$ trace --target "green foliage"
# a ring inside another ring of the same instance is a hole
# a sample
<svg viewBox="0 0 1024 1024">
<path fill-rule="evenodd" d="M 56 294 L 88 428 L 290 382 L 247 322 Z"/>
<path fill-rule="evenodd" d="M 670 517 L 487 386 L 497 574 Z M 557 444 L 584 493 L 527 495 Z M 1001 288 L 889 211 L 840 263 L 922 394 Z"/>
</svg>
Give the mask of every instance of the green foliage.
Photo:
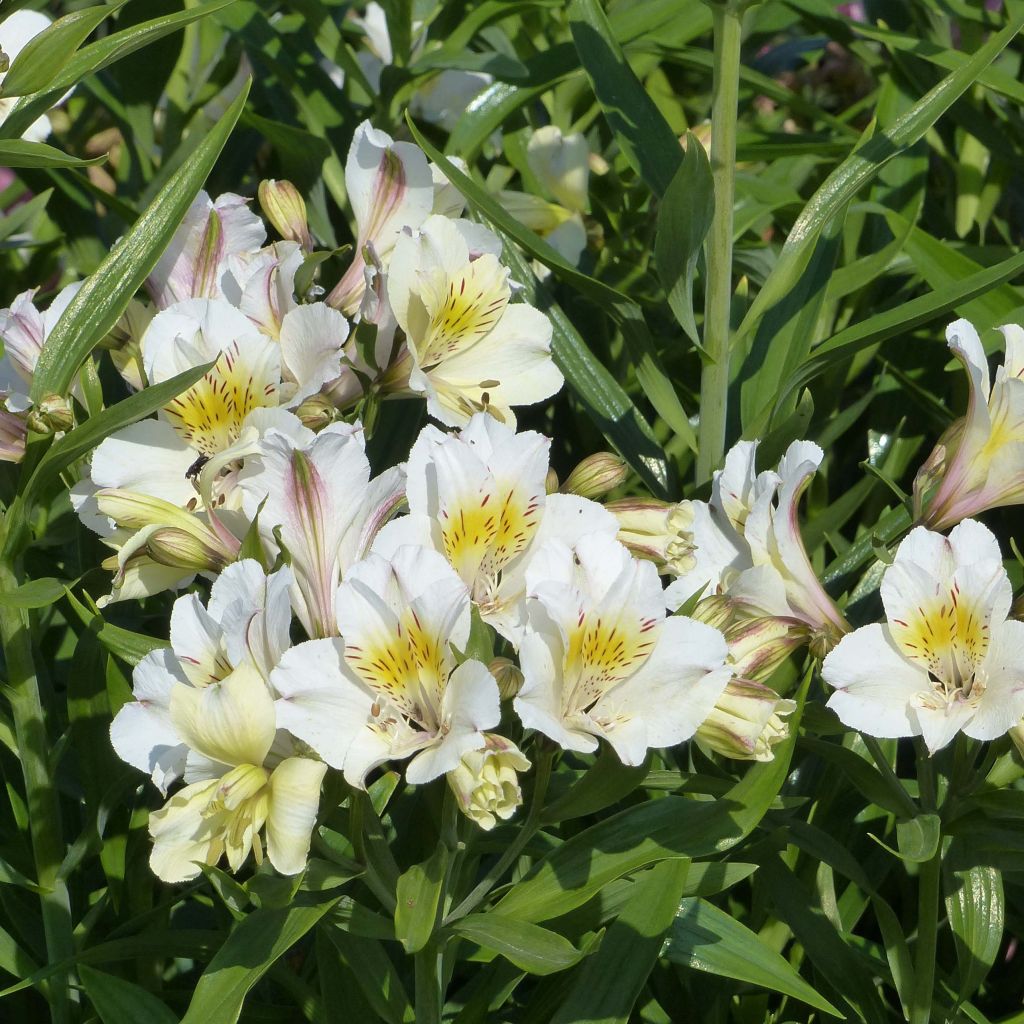
<svg viewBox="0 0 1024 1024">
<path fill-rule="evenodd" d="M 699 0 L 390 0 L 382 5 L 394 53 L 376 81 L 355 5 L 337 0 L 149 0 L 14 2 L 3 7 L 44 9 L 59 20 L 13 61 L 0 93 L 11 109 L 0 125 L 0 306 L 33 287 L 46 299 L 67 282 L 86 280 L 45 341 L 31 398 L 67 398 L 77 423 L 67 431 L 31 432 L 22 464 L 2 464 L 0 799 L 0 1019 L 80 1024 L 376 1021 L 533 1024 L 822 1021 L 1020 1021 L 1020 954 L 1011 938 L 1024 927 L 1024 762 L 1006 737 L 982 747 L 964 736 L 934 759 L 935 786 L 895 740 L 864 741 L 825 711 L 811 654 L 789 659 L 768 682 L 801 703 L 770 763 L 749 764 L 685 745 L 625 768 L 605 745 L 597 754 L 557 753 L 535 742 L 523 809 L 488 833 L 457 817 L 444 783 L 416 788 L 387 773 L 363 795 L 337 780 L 326 787 L 306 873 L 283 880 L 265 864 L 169 887 L 152 876 L 146 822 L 159 801 L 144 778 L 107 754 L 109 719 L 130 696 L 131 668 L 166 644 L 169 595 L 98 608 L 106 548 L 79 526 L 67 497 L 92 449 L 110 434 L 155 412 L 203 377 L 209 364 L 132 395 L 99 357 L 200 190 L 254 195 L 263 178 L 295 181 L 320 247 L 300 273 L 301 292 L 334 284 L 358 239 L 346 218 L 344 164 L 353 129 L 365 118 L 397 138 L 417 142 L 504 243 L 503 259 L 525 298 L 552 320 L 553 354 L 567 387 L 553 402 L 520 411 L 521 426 L 548 433 L 560 477 L 594 449 L 614 447 L 634 473 L 616 496 L 705 499 L 706 483 L 694 483 L 712 230 L 716 166 L 705 151 L 713 97 L 712 6 Z M 960 315 L 986 330 L 1024 317 L 1022 6 L 948 0 L 866 1 L 865 22 L 824 0 L 761 0 L 744 13 L 728 278 L 731 317 L 721 407 L 729 443 L 760 436 L 765 457 L 806 436 L 826 450 L 826 466 L 806 492 L 804 537 L 813 568 L 855 626 L 877 619 L 880 573 L 916 516 L 909 501 L 916 469 L 967 405 L 961 371 L 950 370 L 942 329 Z M 575 265 L 503 205 L 500 188 L 542 192 L 526 154 L 531 133 L 546 124 L 584 133 L 593 156 L 585 251 Z M 493 80 L 442 129 L 415 107 L 440 72 L 485 71 Z M 403 459 L 422 417 L 406 403 L 380 403 L 367 445 L 376 471 Z M 502 642 L 477 619 L 466 655 L 489 661 Z M 1013 537 L 1020 509 L 991 510 L 985 521 Z M 55 128 L 47 143 L 20 137 L 47 110 Z"/>
</svg>

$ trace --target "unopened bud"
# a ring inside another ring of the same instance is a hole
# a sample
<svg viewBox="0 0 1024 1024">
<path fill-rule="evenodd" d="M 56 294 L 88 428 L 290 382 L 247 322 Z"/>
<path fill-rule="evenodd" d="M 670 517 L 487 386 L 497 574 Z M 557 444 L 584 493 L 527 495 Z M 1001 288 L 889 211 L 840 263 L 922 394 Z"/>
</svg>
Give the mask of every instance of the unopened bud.
<svg viewBox="0 0 1024 1024">
<path fill-rule="evenodd" d="M 316 394 L 303 401 L 295 411 L 303 425 L 314 432 L 318 432 L 337 419 L 337 410 L 331 399 L 323 394 Z"/>
<path fill-rule="evenodd" d="M 164 527 L 154 530 L 148 537 L 145 549 L 154 562 L 167 566 L 184 569 L 193 572 L 221 572 L 230 561 L 220 545 L 212 546 L 195 535 L 174 527 Z"/>
<path fill-rule="evenodd" d="M 626 461 L 619 456 L 609 452 L 599 452 L 585 458 L 572 470 L 560 488 L 562 493 L 574 494 L 593 500 L 600 499 L 622 484 L 630 473 Z"/>
<path fill-rule="evenodd" d="M 510 700 L 518 694 L 524 680 L 522 672 L 510 659 L 503 657 L 496 657 L 489 664 L 488 668 L 498 685 L 501 700 Z"/>
<path fill-rule="evenodd" d="M 553 468 L 549 467 L 546 474 L 545 487 L 546 493 L 551 494 L 558 492 L 560 490 L 559 479 L 557 473 Z"/>
<path fill-rule="evenodd" d="M 458 766 L 447 774 L 448 783 L 456 798 L 460 810 L 484 830 L 494 829 L 498 819 L 508 820 L 523 801 L 517 773 L 528 770 L 531 764 L 514 743 L 498 735 L 487 733 L 485 737 L 485 746 L 481 749 L 464 754 Z"/>
<path fill-rule="evenodd" d="M 61 431 L 70 430 L 74 424 L 74 417 L 69 401 L 60 395 L 52 394 L 40 400 L 28 414 L 27 419 L 27 425 L 30 430 L 36 433 L 48 435 Z"/>
<path fill-rule="evenodd" d="M 733 679 L 726 687 L 708 718 L 698 728 L 695 737 L 700 745 L 731 758 L 744 760 L 771 761 L 774 757 L 773 747 L 789 735 L 789 726 L 783 719 L 795 710 L 796 702 L 782 698 L 767 686 L 747 680 Z"/>
<path fill-rule="evenodd" d="M 308 227 L 306 206 L 303 198 L 295 186 L 290 181 L 269 179 L 261 181 L 258 190 L 258 198 L 264 214 L 283 239 L 296 242 L 306 251 L 312 251 L 314 243 Z"/>
<path fill-rule="evenodd" d="M 695 566 L 693 535 L 693 505 L 688 501 L 669 503 L 655 499 L 626 498 L 606 503 L 605 508 L 617 517 L 620 525 L 618 538 L 634 555 L 654 562 L 661 571 L 680 576 L 691 570 Z"/>
<path fill-rule="evenodd" d="M 754 618 L 741 619 L 723 631 L 729 646 L 729 660 L 738 676 L 751 681 L 767 680 L 789 656 L 792 652 L 807 642 L 807 630 L 801 625 L 778 618 L 761 616 Z"/>
<path fill-rule="evenodd" d="M 588 192 L 590 164 L 590 150 L 585 138 L 581 133 L 564 134 L 557 126 L 549 125 L 537 129 L 532 135 L 527 145 L 527 161 L 530 169 L 541 184 L 556 201 L 570 210 L 580 212 L 585 211 L 589 204 Z"/>
</svg>

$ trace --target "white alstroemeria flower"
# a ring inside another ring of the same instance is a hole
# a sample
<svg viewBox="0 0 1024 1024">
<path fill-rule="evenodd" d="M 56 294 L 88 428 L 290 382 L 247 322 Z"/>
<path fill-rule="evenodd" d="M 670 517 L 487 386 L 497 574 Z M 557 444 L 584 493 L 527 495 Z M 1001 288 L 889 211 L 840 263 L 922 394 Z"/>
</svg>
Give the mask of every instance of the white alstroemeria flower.
<svg viewBox="0 0 1024 1024">
<path fill-rule="evenodd" d="M 347 158 L 345 173 L 346 188 L 356 223 L 356 242 L 352 264 L 326 299 L 329 304 L 350 315 L 358 309 L 365 285 L 364 274 L 364 248 L 371 244 L 377 257 L 386 264 L 403 229 L 416 230 L 430 214 L 434 203 L 434 183 L 426 155 L 412 143 L 396 142 L 387 134 L 365 121 L 357 127 Z"/>
<path fill-rule="evenodd" d="M 404 471 L 398 466 L 371 480 L 361 428 L 335 422 L 316 435 L 304 427 L 291 435 L 271 429 L 251 452 L 238 479 L 243 509 L 251 521 L 257 517 L 261 539 L 271 558 L 279 552 L 278 536 L 295 574 L 294 597 L 295 611 L 310 637 L 322 637 L 336 634 L 335 596 L 339 582 L 348 569 L 368 552 L 373 539 L 404 496 Z"/>
<path fill-rule="evenodd" d="M 12 63 L 29 42 L 44 31 L 52 24 L 52 20 L 40 12 L 25 10 L 19 10 L 0 21 L 0 50 L 9 58 Z M 50 120 L 46 115 L 42 115 L 23 132 L 22 138 L 28 141 L 44 142 L 52 131 Z M 0 98 L 0 124 L 4 121 L 17 103 L 20 97 Z M 4 80 L 7 72 L 0 72 L 0 84 Z M 70 90 L 58 103 L 64 102 L 70 94 Z"/>
<path fill-rule="evenodd" d="M 517 642 L 526 626 L 526 574 L 532 555 L 550 538 L 570 545 L 581 536 L 597 532 L 614 538 L 618 523 L 598 504 L 573 495 L 545 493 L 550 440 L 535 432 L 516 433 L 487 414 L 475 414 L 460 433 L 445 434 L 433 426 L 425 427 L 412 448 L 406 472 L 409 514 L 386 525 L 373 548 L 386 557 L 403 544 L 413 543 L 432 548 L 445 556 L 467 586 L 483 618 L 511 641 Z"/>
<path fill-rule="evenodd" d="M 3 347 L 3 354 L 0 358 L 0 391 L 4 396 L 4 407 L 12 412 L 22 412 L 31 405 L 27 396 L 33 382 L 39 355 L 47 338 L 84 282 L 76 282 L 63 288 L 54 298 L 47 309 L 41 313 L 33 302 L 37 289 L 32 289 L 17 295 L 9 308 L 0 309 L 0 341 Z"/>
<path fill-rule="evenodd" d="M 458 664 L 453 648 L 465 649 L 470 633 L 470 602 L 467 590 L 444 559 L 427 549 L 409 546 L 399 549 L 390 561 L 374 554 L 350 569 L 337 594 L 338 627 L 344 639 L 311 640 L 287 651 L 270 680 L 278 695 L 278 720 L 283 727 L 318 752 L 330 765 L 343 771 L 350 784 L 363 787 L 368 771 L 387 760 L 413 757 L 405 771 L 408 782 L 419 785 L 457 768 L 464 754 L 486 747 L 485 731 L 499 724 L 500 710 L 497 683 L 485 665 L 472 659 Z"/>
<path fill-rule="evenodd" d="M 524 725 L 544 733 L 567 750 L 595 751 L 600 737 L 607 740 L 624 764 L 641 764 L 649 748 L 671 746 L 690 738 L 711 711 L 730 678 L 725 638 L 714 628 L 683 616 L 666 617 L 663 591 L 654 565 L 634 559 L 622 545 L 600 533 L 582 537 L 573 549 L 556 541 L 548 542 L 527 571 L 530 590 L 528 630 L 519 647 L 524 683 L 513 704 Z"/>
<path fill-rule="evenodd" d="M 1001 327 L 1005 346 L 1004 361 L 991 381 L 987 358 L 975 327 L 961 318 L 946 329 L 947 345 L 967 371 L 970 385 L 968 412 L 947 431 L 919 472 L 914 487 L 918 507 L 927 500 L 923 523 L 939 531 L 990 508 L 1024 503 L 1024 328 L 1015 324 Z M 937 479 L 939 485 L 931 497 L 925 493 Z"/>
<path fill-rule="evenodd" d="M 546 125 L 533 132 L 527 144 L 527 162 L 532 172 L 546 191 L 562 206 L 573 212 L 582 213 L 590 207 L 588 191 L 590 150 L 585 138 L 581 133 L 564 134 L 555 125 Z"/>
<path fill-rule="evenodd" d="M 892 564 L 886 571 L 880 588 L 887 623 L 864 626 L 845 636 L 823 662 L 823 677 L 835 690 L 827 703 L 846 725 L 878 737 L 922 736 L 931 753 L 945 746 L 959 731 L 982 741 L 1000 737 L 1024 717 L 1024 623 L 1008 618 L 1013 594 L 995 536 L 979 522 L 967 519 L 953 529 L 948 538 L 918 526 L 902 541 Z"/>
<path fill-rule="evenodd" d="M 665 594 L 671 608 L 677 608 L 703 589 L 706 597 L 721 593 L 750 608 L 750 615 L 782 618 L 811 631 L 812 637 L 826 639 L 846 633 L 850 627 L 820 583 L 811 565 L 801 538 L 797 513 L 800 498 L 823 457 L 820 447 L 808 441 L 792 442 L 775 471 L 755 472 L 757 441 L 738 443 L 727 455 L 724 469 L 714 475 L 711 503 L 690 502 L 694 526 L 680 539 L 689 545 L 693 565 L 671 584 Z"/>
<path fill-rule="evenodd" d="M 426 396 L 429 414 L 451 427 L 465 424 L 475 411 L 488 411 L 513 427 L 516 421 L 511 406 L 532 404 L 553 396 L 563 384 L 563 376 L 551 360 L 551 322 L 540 311 L 524 303 L 510 303 L 511 291 L 508 271 L 490 251 L 474 259 L 464 233 L 448 218 L 431 216 L 416 235 L 403 235 L 395 246 L 388 277 L 388 293 L 395 316 L 404 331 L 412 363 L 409 387 Z"/>
<path fill-rule="evenodd" d="M 117 489 L 152 496 L 183 508 L 200 508 L 210 504 L 210 495 L 201 494 L 198 482 L 202 468 L 233 450 L 245 431 L 279 425 L 285 410 L 277 408 L 303 394 L 282 368 L 284 357 L 302 359 L 300 348 L 287 348 L 265 336 L 238 310 L 221 300 L 197 299 L 179 303 L 155 316 L 141 343 L 145 372 L 151 384 L 161 383 L 192 367 L 214 361 L 214 365 L 203 378 L 168 404 L 156 419 L 141 421 L 121 430 L 102 442 L 91 459 L 91 489 Z M 221 476 L 212 485 L 212 498 L 229 509 L 238 507 L 238 499 L 231 494 L 230 479 Z M 300 337 L 311 337 L 314 332 L 303 333 L 301 319 L 294 321 Z M 300 309 L 285 317 L 289 324 Z M 343 320 L 334 310 L 329 314 Z"/>
<path fill-rule="evenodd" d="M 457 767 L 447 773 L 448 784 L 456 798 L 460 811 L 485 831 L 493 829 L 499 820 L 509 820 L 523 801 L 517 773 L 528 771 L 532 764 L 514 743 L 497 734 L 487 733 L 485 747 L 465 753 Z"/>
<path fill-rule="evenodd" d="M 169 704 L 169 720 L 188 749 L 185 768 L 186 786 L 171 797 L 162 809 L 150 815 L 149 830 L 154 843 L 150 859 L 152 869 L 164 882 L 182 882 L 198 876 L 202 865 L 215 865 L 225 853 L 231 869 L 237 871 L 253 851 L 257 864 L 263 860 L 263 843 L 259 834 L 265 829 L 267 856 L 277 872 L 297 875 L 305 866 L 319 803 L 320 787 L 328 765 L 305 757 L 283 757 L 273 750 L 277 733 L 274 700 L 260 674 L 250 664 L 244 664 L 205 688 L 179 684 L 172 688 Z"/>
<path fill-rule="evenodd" d="M 204 190 L 196 198 L 146 283 L 147 288 L 159 309 L 193 298 L 214 298 L 225 299 L 237 305 L 241 298 L 241 286 L 233 271 L 236 258 L 254 254 L 266 240 L 266 230 L 260 217 L 249 210 L 246 198 L 230 193 L 221 194 L 214 202 Z"/>
<path fill-rule="evenodd" d="M 169 786 L 184 774 L 188 746 L 171 718 L 171 695 L 176 686 L 205 687 L 222 681 L 242 665 L 252 666 L 265 681 L 289 644 L 291 571 L 285 568 L 268 576 L 254 560 L 243 560 L 228 567 L 213 583 L 208 604 L 204 607 L 195 593 L 178 598 L 173 607 L 170 624 L 170 647 L 153 651 L 141 660 L 133 672 L 133 700 L 120 708 L 109 730 L 113 747 L 122 760 L 151 775 L 153 782 L 165 795 Z"/>
<path fill-rule="evenodd" d="M 523 225 L 538 234 L 568 262 L 577 265 L 587 245 L 586 228 L 579 213 L 538 196 L 519 191 L 505 189 L 497 192 L 497 198 L 504 209 Z M 547 273 L 550 272 L 541 264 L 534 263 Z"/>
<path fill-rule="evenodd" d="M 493 83 L 493 76 L 487 73 L 460 69 L 445 69 L 430 77 L 417 88 L 410 100 L 410 111 L 415 118 L 437 125 L 449 132 L 453 130 L 479 95 Z"/>
</svg>

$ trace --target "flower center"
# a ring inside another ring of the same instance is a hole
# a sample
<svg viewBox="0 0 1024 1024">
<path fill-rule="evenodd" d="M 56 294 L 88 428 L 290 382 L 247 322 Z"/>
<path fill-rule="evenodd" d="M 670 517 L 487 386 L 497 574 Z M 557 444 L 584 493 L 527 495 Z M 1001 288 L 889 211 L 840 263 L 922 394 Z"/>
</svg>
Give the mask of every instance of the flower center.
<svg viewBox="0 0 1024 1024">
<path fill-rule="evenodd" d="M 429 325 L 422 343 L 418 345 L 421 365 L 428 370 L 457 351 L 471 346 L 491 331 L 501 318 L 508 304 L 510 293 L 506 271 L 492 254 L 485 254 L 452 275 L 442 275 L 430 281 L 424 280 L 421 295 L 429 320 Z"/>
<path fill-rule="evenodd" d="M 570 633 L 566 656 L 565 683 L 563 694 L 563 710 L 567 713 L 587 710 L 616 685 L 633 675 L 652 650 L 657 639 L 656 620 L 627 621 L 621 618 L 614 621 L 599 615 L 592 617 L 581 611 L 577 628 Z"/>
<path fill-rule="evenodd" d="M 242 423 L 253 408 L 278 406 L 278 384 L 267 374 L 261 374 L 258 368 L 243 363 L 239 358 L 239 345 L 237 341 L 220 353 L 214 366 L 190 389 L 170 402 L 164 411 L 175 430 L 193 448 L 208 458 L 223 450 L 238 439 Z"/>
<path fill-rule="evenodd" d="M 978 608 L 961 596 L 958 584 L 954 582 L 948 591 L 930 604 L 917 607 L 907 619 L 894 619 L 890 625 L 894 638 L 906 657 L 927 670 L 934 692 L 929 699 L 939 701 L 941 705 L 963 700 L 977 701 L 984 690 L 984 683 L 979 671 L 988 651 L 990 639 L 988 622 Z"/>
</svg>

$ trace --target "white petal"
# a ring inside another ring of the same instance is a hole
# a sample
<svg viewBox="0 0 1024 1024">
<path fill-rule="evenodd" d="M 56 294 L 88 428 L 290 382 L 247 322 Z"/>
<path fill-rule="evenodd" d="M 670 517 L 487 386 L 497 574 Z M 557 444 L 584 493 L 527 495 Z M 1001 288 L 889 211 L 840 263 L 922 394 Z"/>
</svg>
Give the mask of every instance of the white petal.
<svg viewBox="0 0 1024 1024">
<path fill-rule="evenodd" d="M 442 704 L 442 719 L 447 729 L 438 741 L 417 754 L 409 764 L 406 771 L 407 780 L 412 784 L 423 784 L 458 766 L 463 754 L 483 747 L 486 741 L 482 731 L 496 726 L 500 719 L 500 700 L 496 681 L 485 665 L 475 660 L 467 660 L 457 667 L 448 680 Z"/>
<path fill-rule="evenodd" d="M 999 738 L 1024 718 L 1024 623 L 1016 620 L 1008 620 L 993 626 L 989 649 L 981 674 L 985 688 L 972 719 L 963 726 L 964 733 L 976 739 L 991 740 Z"/>
<path fill-rule="evenodd" d="M 119 431 L 104 440 L 93 454 L 91 466 L 92 479 L 97 488 L 118 488 L 157 497 L 182 507 L 191 499 L 196 497 L 196 489 L 186 474 L 196 459 L 196 452 L 183 441 L 170 424 L 160 420 L 142 420 Z"/>
<path fill-rule="evenodd" d="M 254 669 L 242 666 L 222 681 L 200 689 L 180 687 L 173 692 L 171 700 L 171 719 L 189 747 L 206 757 L 227 765 L 262 765 L 273 742 L 276 728 L 274 703 L 263 680 Z"/>
<path fill-rule="evenodd" d="M 160 649 L 145 656 L 133 671 L 133 690 L 135 701 L 122 706 L 111 724 L 110 735 L 115 752 L 126 762 L 151 775 L 154 782 L 163 793 L 183 773 L 187 748 L 170 718 L 171 692 L 176 685 L 188 685 L 170 649 Z"/>
<path fill-rule="evenodd" d="M 275 768 L 270 779 L 270 803 L 266 826 L 268 856 L 275 869 L 282 874 L 293 875 L 302 871 L 306 865 L 312 833 L 319 807 L 320 789 L 328 765 L 304 758 L 288 758 Z"/>
<path fill-rule="evenodd" d="M 877 737 L 917 736 L 921 730 L 913 705 L 918 694 L 932 691 L 927 672 L 902 657 L 885 628 L 878 624 L 871 624 L 846 635 L 824 660 L 821 673 L 826 682 L 836 689 L 827 704 L 847 726 Z"/>
<path fill-rule="evenodd" d="M 340 312 L 320 302 L 297 307 L 285 316 L 281 327 L 280 340 L 284 365 L 290 379 L 297 385 L 297 389 L 290 399 L 290 405 L 295 405 L 319 391 L 323 385 L 337 378 L 341 371 L 342 350 L 349 333 L 349 323 Z"/>
<path fill-rule="evenodd" d="M 232 666 L 227 662 L 222 643 L 222 630 L 219 622 L 214 619 L 202 605 L 197 594 L 187 594 L 177 599 L 172 609 L 170 628 L 171 644 L 185 674 L 194 686 L 204 686 L 222 679 L 230 673 Z"/>
</svg>

